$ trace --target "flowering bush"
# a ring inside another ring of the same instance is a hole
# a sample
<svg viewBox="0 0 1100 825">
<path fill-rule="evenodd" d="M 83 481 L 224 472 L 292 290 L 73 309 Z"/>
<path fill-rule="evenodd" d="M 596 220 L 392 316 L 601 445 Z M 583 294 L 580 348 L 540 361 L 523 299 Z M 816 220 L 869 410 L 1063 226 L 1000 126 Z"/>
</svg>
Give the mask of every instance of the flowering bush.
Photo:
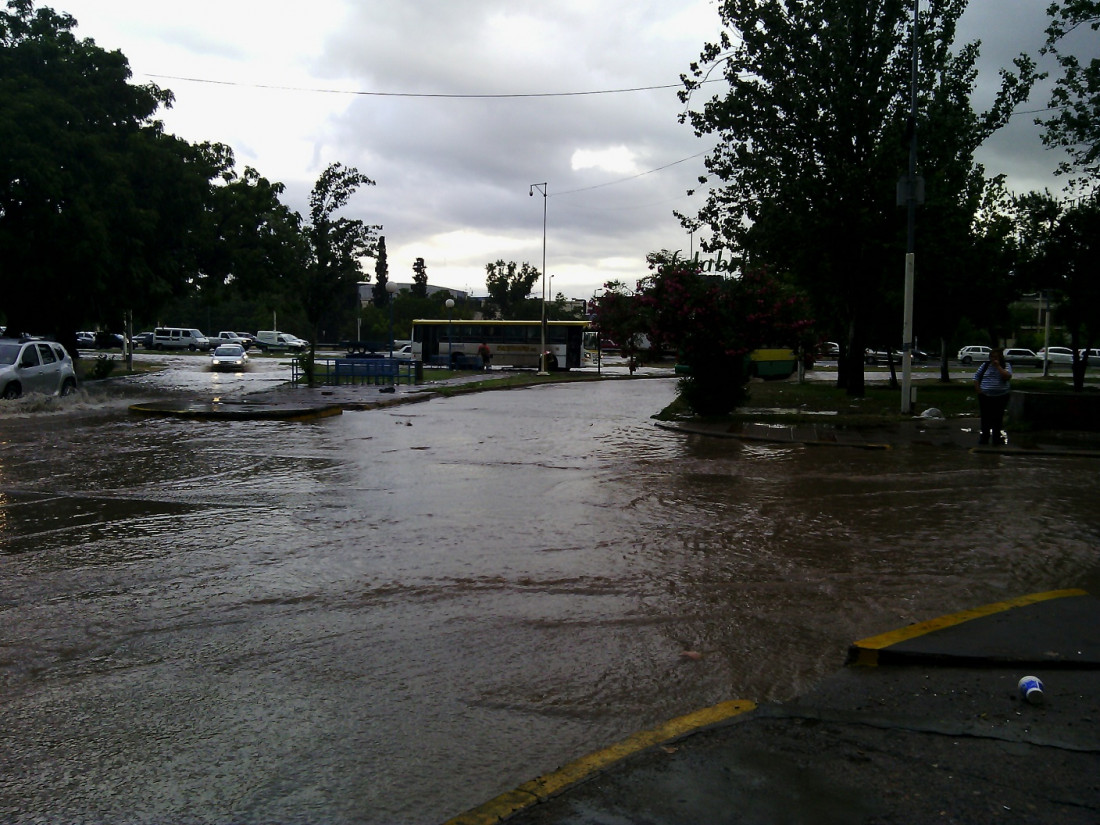
<svg viewBox="0 0 1100 825">
<path fill-rule="evenodd" d="M 803 298 L 766 271 L 753 271 L 737 277 L 701 271 L 696 263 L 658 252 L 648 257 L 651 274 L 639 281 L 635 291 L 627 293 L 620 284 L 608 284 L 597 303 L 597 322 L 607 334 L 622 335 L 621 329 L 633 325 L 631 334 L 646 333 L 653 347 L 678 352 L 678 361 L 688 369 L 678 391 L 696 415 L 726 414 L 746 398 L 748 355 L 760 347 L 797 347 L 809 338 L 811 323 Z"/>
</svg>

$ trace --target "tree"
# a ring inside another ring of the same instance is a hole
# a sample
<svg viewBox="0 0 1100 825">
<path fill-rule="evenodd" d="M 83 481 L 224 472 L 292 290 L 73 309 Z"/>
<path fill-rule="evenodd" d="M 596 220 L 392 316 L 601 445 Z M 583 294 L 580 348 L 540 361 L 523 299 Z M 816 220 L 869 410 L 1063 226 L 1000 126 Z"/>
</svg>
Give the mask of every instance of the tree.
<svg viewBox="0 0 1100 825">
<path fill-rule="evenodd" d="M 489 295 L 489 301 L 499 318 L 506 320 L 532 320 L 540 318 L 541 308 L 539 302 L 528 298 L 534 285 L 540 277 L 538 269 L 525 262 L 519 267 L 514 261 L 506 263 L 501 260 L 486 265 L 486 284 Z"/>
<path fill-rule="evenodd" d="M 649 337 L 652 347 L 675 351 L 687 371 L 677 391 L 690 408 L 698 415 L 725 415 L 746 398 L 747 363 L 750 352 L 764 346 L 797 348 L 808 343 L 811 325 L 805 301 L 794 289 L 760 269 L 735 277 L 703 272 L 695 263 L 661 251 L 647 256 L 652 274 L 640 280 L 632 293 L 613 283 L 597 299 L 596 321 L 601 332 L 615 330 L 620 346 L 637 347 L 640 334 Z"/>
<path fill-rule="evenodd" d="M 75 344 L 76 326 L 95 321 L 120 328 L 124 308 L 151 308 L 193 287 L 197 240 L 210 198 L 210 181 L 224 170 L 225 151 L 209 145 L 197 147 L 165 133 L 154 115 L 172 100 L 171 93 L 152 85 L 131 85 L 129 63 L 119 51 L 109 52 L 73 35 L 76 20 L 46 7 L 35 11 L 31 0 L 10 0 L 0 15 L 0 172 L 0 255 L 5 271 L 5 312 L 13 328 L 54 334 Z M 42 300 L 42 295 L 65 296 L 65 300 Z"/>
<path fill-rule="evenodd" d="M 734 33 L 723 32 L 718 42 L 706 45 L 680 96 L 687 105 L 711 73 L 720 68 L 730 91 L 683 115 L 699 136 L 717 135 L 720 141 L 705 162 L 709 174 L 701 183 L 717 179 L 697 217 L 680 216 L 685 226 L 703 223 L 711 229 L 710 251 L 727 245 L 754 266 L 767 265 L 792 274 L 812 298 L 817 316 L 831 319 L 847 345 L 842 374 L 851 395 L 863 393 L 862 353 L 869 336 L 886 334 L 878 323 L 901 289 L 887 287 L 888 279 L 900 281 L 904 247 L 904 213 L 895 206 L 895 180 L 907 168 L 910 128 L 928 132 L 920 170 L 928 181 L 929 201 L 924 210 L 942 208 L 942 231 L 951 233 L 952 245 L 943 244 L 945 260 L 962 248 L 981 194 L 981 169 L 973 164 L 973 150 L 1008 119 L 1016 102 L 1025 98 L 1035 75 L 1029 61 L 1019 58 L 1015 75 L 1003 71 L 1001 92 L 990 111 L 978 117 L 969 107 L 978 50 L 973 44 L 951 53 L 957 20 L 966 0 L 944 0 L 922 15 L 918 43 L 920 59 L 919 123 L 909 124 L 911 63 L 910 4 L 899 0 L 806 0 L 725 0 L 720 6 L 721 21 Z"/>
<path fill-rule="evenodd" d="M 247 166 L 240 175 L 233 171 L 233 157 L 226 147 L 203 147 L 212 152 L 226 153 L 221 164 L 220 183 L 211 188 L 209 204 L 197 239 L 196 282 L 210 297 L 218 298 L 223 291 L 239 296 L 270 292 L 273 284 L 297 266 L 302 256 L 302 222 L 300 216 L 280 201 L 285 187 L 280 183 L 269 181 L 253 168 Z"/>
<path fill-rule="evenodd" d="M 642 346 L 651 326 L 652 319 L 643 312 L 638 292 L 632 290 L 624 283 L 618 280 L 605 283 L 602 290 L 595 300 L 596 308 L 596 322 L 601 338 L 601 346 L 610 341 L 618 346 L 621 355 L 627 359 L 632 373 L 641 359 Z M 639 289 L 644 288 L 644 284 L 639 282 Z"/>
<path fill-rule="evenodd" d="M 1076 182 L 1086 186 L 1089 179 L 1095 184 L 1100 175 L 1100 57 L 1096 56 L 1096 37 L 1087 38 L 1089 59 L 1085 64 L 1069 50 L 1068 35 L 1083 27 L 1095 32 L 1100 28 L 1100 0 L 1063 0 L 1059 3 L 1052 3 L 1047 11 L 1052 21 L 1046 31 L 1047 41 L 1042 51 L 1055 57 L 1061 70 L 1051 94 L 1049 106 L 1056 112 L 1045 119 L 1039 118 L 1035 122 L 1046 127 L 1042 139 L 1046 146 L 1065 148 L 1070 159 L 1059 166 L 1061 173 L 1076 171 L 1084 176 Z"/>
<path fill-rule="evenodd" d="M 1046 193 L 1033 193 L 1017 198 L 1019 237 L 1019 273 L 1029 287 L 1044 291 L 1056 309 L 1056 315 L 1070 332 L 1070 347 L 1074 352 L 1072 370 L 1074 388 L 1078 393 L 1084 389 L 1084 379 L 1088 361 L 1079 357 L 1079 352 L 1093 347 L 1100 338 L 1100 280 L 1097 263 L 1100 258 L 1100 193 L 1068 206 Z"/>
<path fill-rule="evenodd" d="M 414 262 L 413 269 L 413 285 L 410 291 L 412 296 L 419 298 L 427 298 L 428 292 L 427 288 L 428 284 L 428 278 L 425 261 L 422 257 L 417 257 Z"/>
<path fill-rule="evenodd" d="M 373 255 L 382 240 L 376 235 L 381 226 L 369 225 L 358 219 L 336 218 L 335 214 L 347 204 L 360 186 L 372 186 L 374 182 L 354 169 L 334 162 L 323 172 L 314 186 L 309 199 L 310 223 L 304 230 L 307 252 L 298 286 L 302 306 L 312 330 L 309 358 L 306 363 L 307 377 L 312 383 L 312 369 L 320 330 L 323 322 L 329 320 L 336 326 L 342 317 L 349 317 L 359 308 L 358 285 L 361 278 L 361 258 Z"/>
<path fill-rule="evenodd" d="M 385 288 L 388 281 L 388 259 L 384 236 L 378 239 L 377 249 L 375 257 L 375 281 L 372 291 L 372 299 L 375 306 L 381 309 L 385 308 L 389 300 L 389 294 Z"/>
</svg>

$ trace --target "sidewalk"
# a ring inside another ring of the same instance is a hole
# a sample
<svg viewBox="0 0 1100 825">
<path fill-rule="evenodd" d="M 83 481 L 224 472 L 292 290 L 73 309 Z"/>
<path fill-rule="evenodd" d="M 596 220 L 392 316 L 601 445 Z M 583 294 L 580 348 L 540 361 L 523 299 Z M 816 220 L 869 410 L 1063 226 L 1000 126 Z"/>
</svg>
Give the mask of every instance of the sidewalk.
<svg viewBox="0 0 1100 825">
<path fill-rule="evenodd" d="M 754 707 L 751 702 L 730 702 L 583 758 L 449 821 L 447 825 L 506 822 L 510 825 L 561 825 L 565 823 L 742 823 L 746 825 L 785 823 L 1091 823 L 1100 822 L 1100 600 L 1078 590 L 1033 595 L 949 616 L 852 644 L 849 666 L 790 703 Z M 1021 697 L 1016 683 L 1023 675 L 1037 675 L 1045 684 L 1045 702 L 1031 705 Z"/>
</svg>

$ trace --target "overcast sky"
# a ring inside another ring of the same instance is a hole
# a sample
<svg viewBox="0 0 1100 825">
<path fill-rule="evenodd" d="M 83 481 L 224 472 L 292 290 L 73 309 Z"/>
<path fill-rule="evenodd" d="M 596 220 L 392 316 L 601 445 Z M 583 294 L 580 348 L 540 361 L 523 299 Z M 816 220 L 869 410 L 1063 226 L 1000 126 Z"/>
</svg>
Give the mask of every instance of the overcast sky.
<svg viewBox="0 0 1100 825">
<path fill-rule="evenodd" d="M 333 161 L 356 167 L 378 185 L 361 189 L 344 214 L 384 226 L 391 280 L 409 281 L 415 257 L 425 258 L 430 283 L 484 295 L 485 263 L 499 259 L 542 266 L 545 206 L 547 292 L 586 299 L 607 280 L 633 281 L 645 272 L 645 253 L 662 248 L 689 251 L 693 243 L 671 213 L 698 209 L 699 197 L 689 198 L 709 146 L 678 121 L 677 78 L 720 31 L 715 0 L 312 0 L 308 3 L 279 0 L 38 0 L 78 19 L 77 34 L 127 55 L 137 83 L 152 81 L 175 92 L 176 103 L 163 117 L 168 130 L 192 142 L 215 141 L 231 146 L 239 163 L 287 185 L 286 203 L 306 215 L 306 196 L 321 171 Z M 997 71 L 1021 51 L 1035 52 L 1042 43 L 1047 0 L 972 0 L 959 40 L 983 39 L 981 96 L 997 86 Z M 995 138 L 980 156 L 989 174 L 1005 172 L 1016 191 L 1062 185 L 1051 176 L 1057 159 L 1042 148 L 1030 114 L 1020 114 L 1009 132 Z M 1022 110 L 1042 109 L 1046 96 L 1037 93 Z M 531 184 L 545 184 L 549 197 L 529 196 Z"/>
</svg>

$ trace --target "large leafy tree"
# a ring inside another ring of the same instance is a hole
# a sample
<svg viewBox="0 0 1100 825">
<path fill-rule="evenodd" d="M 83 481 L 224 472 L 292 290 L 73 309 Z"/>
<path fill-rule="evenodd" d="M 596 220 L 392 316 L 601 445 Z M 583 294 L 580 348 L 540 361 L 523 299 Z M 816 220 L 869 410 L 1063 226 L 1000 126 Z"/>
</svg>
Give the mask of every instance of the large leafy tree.
<svg viewBox="0 0 1100 825">
<path fill-rule="evenodd" d="M 223 155 L 217 183 L 211 188 L 200 231 L 197 236 L 196 284 L 216 298 L 225 290 L 234 297 L 268 293 L 273 285 L 300 262 L 303 242 L 301 217 L 279 200 L 285 189 L 282 183 L 270 181 L 248 166 L 239 176 L 233 169 L 233 158 L 226 147 L 205 147 Z"/>
<path fill-rule="evenodd" d="M 121 307 L 154 303 L 185 290 L 194 262 L 193 235 L 206 206 L 210 180 L 219 170 L 220 154 L 167 135 L 154 117 L 160 107 L 170 105 L 172 95 L 154 85 L 132 85 L 127 59 L 118 51 L 108 52 L 73 34 L 75 19 L 47 8 L 35 10 L 31 0 L 10 0 L 0 15 L 0 214 L 0 255 L 5 273 L 5 311 L 11 327 L 66 336 L 84 320 L 121 322 Z"/>
<path fill-rule="evenodd" d="M 533 287 L 540 277 L 539 270 L 527 262 L 517 266 L 514 261 L 505 263 L 502 259 L 486 265 L 486 284 L 489 295 L 489 302 L 495 310 L 499 318 L 506 320 L 532 320 L 540 317 L 541 309 L 540 302 L 528 299 Z"/>
<path fill-rule="evenodd" d="M 307 249 L 301 272 L 301 281 L 297 286 L 302 306 L 312 332 L 307 371 L 311 369 L 319 336 L 324 323 L 334 330 L 344 321 L 354 316 L 358 306 L 358 284 L 362 277 L 361 258 L 375 255 L 381 226 L 365 224 L 362 220 L 336 216 L 360 187 L 374 185 L 373 181 L 353 168 L 334 163 L 325 169 L 313 187 L 309 200 L 310 222 L 303 231 Z"/>
<path fill-rule="evenodd" d="M 1100 0 L 1064 0 L 1060 3 L 1052 3 L 1048 10 L 1051 22 L 1047 30 L 1047 42 L 1043 51 L 1052 54 L 1058 62 L 1061 74 L 1056 78 L 1050 101 L 1054 114 L 1037 122 L 1046 126 L 1042 141 L 1048 146 L 1065 148 L 1070 159 L 1059 167 L 1061 172 L 1075 171 L 1083 176 L 1075 182 L 1083 184 L 1100 179 L 1100 60 L 1096 33 L 1100 28 Z M 1083 46 L 1084 60 L 1073 52 L 1074 41 Z M 1080 32 L 1085 36 L 1071 37 L 1075 32 Z"/>
<path fill-rule="evenodd" d="M 969 107 L 978 48 L 972 44 L 952 53 L 956 24 L 966 0 L 941 0 L 920 16 L 919 118 L 909 123 L 912 53 L 912 4 L 901 0 L 726 0 L 719 5 L 725 30 L 717 43 L 708 44 L 685 82 L 682 98 L 690 107 L 712 73 L 720 71 L 730 89 L 682 115 L 700 136 L 716 135 L 719 142 L 707 159 L 708 184 L 716 180 L 697 216 L 681 216 L 686 225 L 706 224 L 712 232 L 709 248 L 731 247 L 745 261 L 790 272 L 811 296 L 818 318 L 827 319 L 848 347 L 842 376 L 851 394 L 863 394 L 862 350 L 871 336 L 886 335 L 883 307 L 899 307 L 891 328 L 900 327 L 900 289 L 906 218 L 895 202 L 895 181 L 907 168 L 910 128 L 926 134 L 919 172 L 927 179 L 928 200 L 920 216 L 937 209 L 940 262 L 930 261 L 929 271 L 964 257 L 973 214 L 981 200 L 982 173 L 973 163 L 973 151 L 990 133 L 1005 123 L 1015 102 L 1026 97 L 1033 75 L 1031 64 L 1020 58 L 1015 76 L 1004 72 L 1001 93 L 989 112 L 977 116 Z"/>
</svg>

